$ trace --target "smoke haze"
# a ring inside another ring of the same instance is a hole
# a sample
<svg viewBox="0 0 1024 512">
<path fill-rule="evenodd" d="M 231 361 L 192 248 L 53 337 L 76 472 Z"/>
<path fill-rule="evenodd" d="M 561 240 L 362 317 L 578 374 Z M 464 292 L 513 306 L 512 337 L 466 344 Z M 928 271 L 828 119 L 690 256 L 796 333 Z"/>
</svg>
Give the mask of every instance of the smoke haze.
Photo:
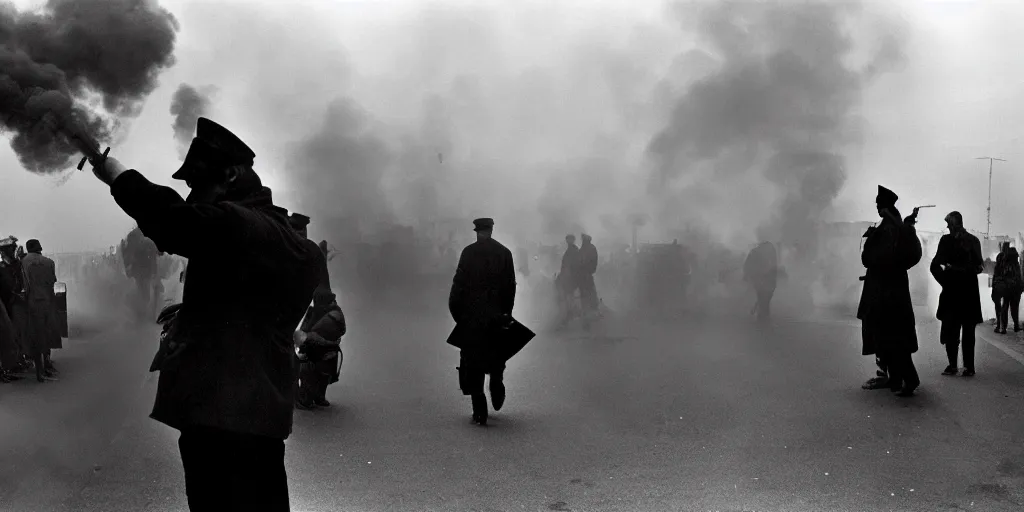
<svg viewBox="0 0 1024 512">
<path fill-rule="evenodd" d="M 208 115 L 211 104 L 211 96 L 216 90 L 212 87 L 206 87 L 201 90 L 183 82 L 178 88 L 171 101 L 170 112 L 174 119 L 173 125 L 174 137 L 178 144 L 179 158 L 184 159 L 196 128 L 198 118 Z"/>
<path fill-rule="evenodd" d="M 40 12 L 24 12 L 7 2 L 0 3 L 0 117 L 3 131 L 9 134 L 11 145 L 24 168 L 36 173 L 51 173 L 67 169 L 76 150 L 69 140 L 54 133 L 53 127 L 62 127 L 100 142 L 110 142 L 122 120 L 137 115 L 147 95 L 155 89 L 159 72 L 171 66 L 177 22 L 171 14 L 151 0 L 49 0 Z"/>
</svg>

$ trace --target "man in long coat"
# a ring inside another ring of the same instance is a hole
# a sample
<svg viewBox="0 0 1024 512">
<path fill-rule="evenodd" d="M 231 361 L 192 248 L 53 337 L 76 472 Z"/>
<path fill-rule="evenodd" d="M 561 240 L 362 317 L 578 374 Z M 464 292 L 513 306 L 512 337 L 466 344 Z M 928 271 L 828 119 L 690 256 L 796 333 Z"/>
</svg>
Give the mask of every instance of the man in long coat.
<svg viewBox="0 0 1024 512">
<path fill-rule="evenodd" d="M 770 242 L 762 242 L 749 252 L 744 264 L 744 279 L 753 286 L 756 296 L 755 310 L 759 320 L 768 320 L 770 313 L 770 303 L 772 299 L 777 285 L 778 271 L 777 253 L 774 245 Z"/>
<path fill-rule="evenodd" d="M 862 322 L 863 355 L 876 355 L 876 362 L 887 377 L 884 383 L 901 396 L 912 396 L 920 381 L 911 356 L 918 350 L 915 319 L 907 271 L 919 262 L 922 255 L 922 248 L 911 218 L 904 221 L 895 205 L 898 195 L 879 185 L 876 200 L 877 211 L 882 220 L 879 225 L 868 230 L 862 253 L 862 263 L 867 270 L 857 316 Z M 870 381 L 864 386 L 873 389 L 881 388 L 880 381 Z"/>
<path fill-rule="evenodd" d="M 980 240 L 964 229 L 962 215 L 954 210 L 945 219 L 950 233 L 942 236 L 929 270 L 942 288 L 939 299 L 937 318 L 941 321 L 940 341 L 946 348 L 948 364 L 942 375 L 957 375 L 959 346 L 962 340 L 964 366 L 963 377 L 975 376 L 974 355 L 976 326 L 983 322 L 978 275 L 984 271 Z"/>
<path fill-rule="evenodd" d="M 599 301 L 594 278 L 599 262 L 599 258 L 597 250 L 592 241 L 592 237 L 585 233 L 581 235 L 582 243 L 579 250 L 578 257 L 578 263 L 575 272 L 581 298 L 581 305 L 584 311 L 588 313 L 594 313 L 598 311 L 599 307 Z"/>
<path fill-rule="evenodd" d="M 54 286 L 57 281 L 54 260 L 42 255 L 42 247 L 38 240 L 33 239 L 26 242 L 27 255 L 22 260 L 28 280 L 28 303 L 30 316 L 33 326 L 32 355 L 37 365 L 37 380 L 44 382 L 46 377 L 55 378 L 56 371 L 51 360 L 51 350 L 62 348 L 60 329 L 56 315 L 56 300 Z"/>
<path fill-rule="evenodd" d="M 284 441 L 292 431 L 295 373 L 293 335 L 318 284 L 317 247 L 294 233 L 286 217 L 273 206 L 272 194 L 252 168 L 255 154 L 229 130 L 205 118 L 198 118 L 197 131 L 181 168 L 171 178 L 185 181 L 192 191 L 183 199 L 174 189 L 151 183 L 137 171 L 127 169 L 114 158 L 92 160 L 94 174 L 108 186 L 116 202 L 164 252 L 189 258 L 182 303 L 165 327 L 165 335 L 153 366 L 160 374 L 152 418 L 180 431 L 179 443 L 189 507 L 193 510 L 254 510 L 284 512 L 289 510 Z"/>
<path fill-rule="evenodd" d="M 579 249 L 575 242 L 575 237 L 572 233 L 565 237 L 566 245 L 566 249 L 562 256 L 559 272 L 556 278 L 556 285 L 560 298 L 560 303 L 562 307 L 562 322 L 566 323 L 570 321 L 574 312 L 573 308 L 575 292 L 579 287 L 578 271 L 579 265 Z"/>
<path fill-rule="evenodd" d="M 461 254 L 449 297 L 449 310 L 457 325 L 446 342 L 461 349 L 458 370 L 460 387 L 464 395 L 471 396 L 473 411 L 472 422 L 485 427 L 488 416 L 488 406 L 483 386 L 485 374 L 490 374 L 489 386 L 494 410 L 500 410 L 505 400 L 505 388 L 503 382 L 504 360 L 497 356 L 494 332 L 504 322 L 510 322 L 516 292 L 515 269 L 511 251 L 492 238 L 494 222 L 489 217 L 473 220 L 478 240 L 464 249 Z"/>
</svg>

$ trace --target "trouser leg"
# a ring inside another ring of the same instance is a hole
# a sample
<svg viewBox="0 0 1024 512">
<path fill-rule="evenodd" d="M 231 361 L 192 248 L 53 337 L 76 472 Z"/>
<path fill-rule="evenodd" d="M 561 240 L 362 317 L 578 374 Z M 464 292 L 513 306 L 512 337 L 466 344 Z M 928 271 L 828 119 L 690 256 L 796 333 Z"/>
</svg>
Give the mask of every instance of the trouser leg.
<svg viewBox="0 0 1024 512">
<path fill-rule="evenodd" d="M 1004 296 L 1000 296 L 998 302 L 999 306 L 998 325 L 1000 330 L 1006 330 L 1008 322 L 1008 317 L 1009 309 L 1010 305 L 1008 297 Z"/>
<path fill-rule="evenodd" d="M 945 347 L 948 361 L 948 365 L 954 369 L 958 368 L 958 356 L 960 340 L 961 324 L 955 321 L 949 320 L 941 322 L 940 333 L 940 339 Z"/>
<path fill-rule="evenodd" d="M 964 366 L 968 370 L 974 371 L 975 367 L 975 333 L 976 325 L 972 324 L 964 324 L 962 327 L 962 346 Z"/>
<path fill-rule="evenodd" d="M 1019 309 L 1021 294 L 1015 292 L 1010 295 L 1009 303 L 1010 314 L 1013 321 L 1015 331 L 1019 329 Z"/>
<path fill-rule="evenodd" d="M 290 510 L 284 456 L 285 449 L 283 440 L 197 427 L 183 430 L 179 440 L 179 445 L 185 477 L 186 493 L 190 510 L 194 512 L 212 512 L 260 510 L 264 511 L 285 512 Z"/>
</svg>

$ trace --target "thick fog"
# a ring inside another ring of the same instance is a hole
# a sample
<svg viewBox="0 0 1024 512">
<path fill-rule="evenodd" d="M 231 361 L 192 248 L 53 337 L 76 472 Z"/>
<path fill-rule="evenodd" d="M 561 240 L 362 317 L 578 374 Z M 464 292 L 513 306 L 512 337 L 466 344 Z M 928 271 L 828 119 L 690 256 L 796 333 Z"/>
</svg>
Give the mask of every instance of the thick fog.
<svg viewBox="0 0 1024 512">
<path fill-rule="evenodd" d="M 479 215 L 496 218 L 496 237 L 511 248 L 562 245 L 565 233 L 589 232 L 603 253 L 631 242 L 633 221 L 640 218 L 639 242 L 680 242 L 695 255 L 694 293 L 731 296 L 740 291 L 736 272 L 747 250 L 760 239 L 778 242 L 796 306 L 806 306 L 812 297 L 842 295 L 848 287 L 826 290 L 824 260 L 856 266 L 856 255 L 836 250 L 822 237 L 825 220 L 873 221 L 874 186 L 882 182 L 901 194 L 903 210 L 924 202 L 964 211 L 969 227 L 983 228 L 984 170 L 973 159 L 979 151 L 1013 159 L 1012 125 L 982 119 L 1003 97 L 1006 111 L 1020 110 L 1019 92 L 995 93 L 984 80 L 969 78 L 967 63 L 984 54 L 990 64 L 1007 57 L 1007 10 L 935 4 L 927 8 L 912 4 L 696 2 L 308 2 L 159 2 L 139 11 L 106 4 L 126 20 L 97 22 L 93 3 L 52 2 L 53 15 L 33 14 L 40 3 L 20 2 L 4 11 L 5 33 L 22 53 L 63 72 L 63 81 L 50 88 L 103 116 L 90 134 L 114 145 L 113 154 L 155 181 L 185 189 L 168 178 L 183 157 L 197 116 L 208 115 L 233 130 L 256 150 L 256 169 L 284 208 L 311 216 L 310 236 L 338 247 L 337 274 L 356 274 L 356 244 L 420 240 L 424 249 L 406 256 L 442 269 L 437 254 L 447 242 L 458 250 L 473 239 L 468 222 Z M 54 251 L 96 250 L 117 244 L 132 225 L 92 176 L 63 170 L 58 180 L 32 174 L 70 168 L 78 155 L 41 131 L 9 124 L 6 132 L 17 155 L 4 166 L 3 230 L 43 240 Z M 133 37 L 145 49 L 124 66 L 82 58 L 80 46 L 109 47 L 111 38 Z M 1013 198 L 995 194 L 994 229 L 1013 230 Z M 977 40 L 952 50 L 949 42 L 981 33 L 1000 35 L 1001 45 Z M 922 229 L 942 229 L 937 209 L 922 217 Z M 954 88 L 935 82 L 957 68 Z M 998 176 L 1006 188 L 1017 179 L 1009 170 Z M 27 83 L 44 74 L 10 76 Z M 978 109 L 966 109 L 963 95 Z"/>
</svg>

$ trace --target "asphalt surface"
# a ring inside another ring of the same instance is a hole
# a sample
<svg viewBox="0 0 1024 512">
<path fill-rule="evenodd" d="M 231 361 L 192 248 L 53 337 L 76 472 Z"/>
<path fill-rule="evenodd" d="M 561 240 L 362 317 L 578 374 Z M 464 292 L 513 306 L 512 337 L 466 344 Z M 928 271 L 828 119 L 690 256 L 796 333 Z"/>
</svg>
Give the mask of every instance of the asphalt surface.
<svg viewBox="0 0 1024 512">
<path fill-rule="evenodd" d="M 800 320 L 777 318 L 768 329 L 755 325 L 743 315 L 703 314 L 672 322 L 642 322 L 613 317 L 588 332 L 574 326 L 561 333 L 542 333 L 510 364 L 505 376 L 509 399 L 485 429 L 470 425 L 470 401 L 456 389 L 457 352 L 443 343 L 452 323 L 443 311 L 414 313 L 350 313 L 342 379 L 329 390 L 331 409 L 295 412 L 295 430 L 286 447 L 293 511 L 553 510 L 598 511 L 678 510 L 879 511 L 1022 510 L 1024 496 L 1024 365 L 992 345 L 979 341 L 976 378 L 943 377 L 944 353 L 937 341 L 937 324 L 919 314 L 921 349 L 915 358 L 923 383 L 916 398 L 898 398 L 888 390 L 866 391 L 859 387 L 874 371 L 873 360 L 860 356 L 860 324 L 850 319 L 818 315 Z M 0 511 L 146 511 L 187 510 L 175 431 L 146 418 L 155 392 L 155 375 L 145 372 L 156 343 L 156 327 L 120 328 L 73 341 L 54 358 L 62 372 L 61 382 L 38 384 L 29 379 L 0 388 Z"/>
</svg>

